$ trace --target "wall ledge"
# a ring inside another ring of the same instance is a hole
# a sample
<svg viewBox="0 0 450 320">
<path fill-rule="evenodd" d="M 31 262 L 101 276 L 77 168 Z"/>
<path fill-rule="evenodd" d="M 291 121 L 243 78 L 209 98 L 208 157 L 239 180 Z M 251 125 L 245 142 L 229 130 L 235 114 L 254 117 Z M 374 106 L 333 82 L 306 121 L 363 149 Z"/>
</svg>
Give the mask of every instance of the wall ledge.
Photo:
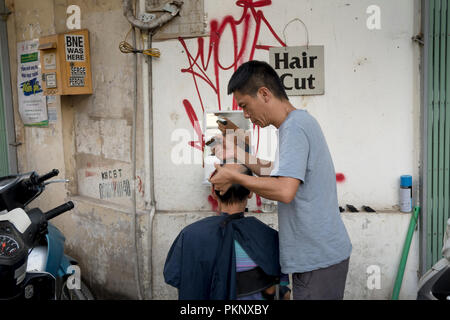
<svg viewBox="0 0 450 320">
<path fill-rule="evenodd" d="M 414 212 L 409 212 L 407 213 L 396 210 L 391 210 L 387 209 L 382 211 L 372 212 L 367 212 L 363 211 L 357 212 L 350 212 L 346 211 L 341 214 L 344 215 L 378 215 L 382 214 L 393 215 L 409 215 Z M 206 216 L 217 214 L 216 212 L 212 211 L 177 211 L 161 210 L 157 210 L 155 214 L 173 215 L 196 214 L 203 214 Z M 258 217 L 259 216 L 266 216 L 278 214 L 278 210 L 273 212 L 265 212 L 259 213 L 251 212 L 245 213 L 245 215 Z"/>
<path fill-rule="evenodd" d="M 90 197 L 77 195 L 78 196 L 70 196 L 66 199 L 71 200 L 75 202 L 81 202 L 90 205 L 97 206 L 116 211 L 122 213 L 132 215 L 133 213 L 133 208 L 127 206 L 114 203 L 112 203 Z M 137 213 L 138 216 L 149 214 L 149 210 L 143 210 L 137 209 L 136 213 Z"/>
<path fill-rule="evenodd" d="M 72 200 L 75 202 L 81 202 L 90 205 L 97 206 L 120 212 L 121 213 L 132 215 L 134 210 L 130 207 L 85 196 L 77 195 L 67 197 L 68 200 Z M 216 215 L 217 213 L 213 211 L 205 211 L 199 210 L 183 211 L 156 210 L 155 215 L 180 216 L 193 214 L 198 215 L 203 215 L 206 217 Z M 366 212 L 362 211 L 358 212 L 350 212 L 346 211 L 341 214 L 343 216 L 349 216 L 366 215 L 370 216 L 375 215 L 409 215 L 414 212 L 405 213 L 394 209 L 385 209 L 375 212 Z M 278 211 L 274 211 L 272 212 L 264 212 L 260 213 L 250 212 L 246 213 L 246 216 L 261 217 L 269 217 L 275 215 L 277 215 Z M 149 214 L 149 210 L 145 210 L 137 209 L 137 215 L 140 216 Z"/>
</svg>

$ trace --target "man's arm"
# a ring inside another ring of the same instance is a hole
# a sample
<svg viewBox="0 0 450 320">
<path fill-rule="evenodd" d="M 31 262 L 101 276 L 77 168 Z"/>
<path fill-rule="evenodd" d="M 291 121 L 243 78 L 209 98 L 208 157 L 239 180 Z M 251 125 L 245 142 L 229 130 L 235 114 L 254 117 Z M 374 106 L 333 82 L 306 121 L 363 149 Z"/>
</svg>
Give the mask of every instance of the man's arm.
<svg viewBox="0 0 450 320">
<path fill-rule="evenodd" d="M 235 153 L 236 157 L 238 162 L 242 162 L 246 166 L 255 174 L 261 177 L 266 176 L 270 176 L 273 166 L 273 162 L 265 160 L 262 160 L 253 155 L 250 154 L 241 149 L 237 149 Z M 243 154 L 245 154 L 243 156 L 239 156 Z"/>
<path fill-rule="evenodd" d="M 250 176 L 238 173 L 233 180 L 234 180 L 234 183 L 240 184 L 250 190 L 263 197 L 267 199 L 278 201 L 285 203 L 290 203 L 295 197 L 297 191 L 300 184 L 300 180 L 294 178 L 288 177 L 260 177 Z"/>
</svg>

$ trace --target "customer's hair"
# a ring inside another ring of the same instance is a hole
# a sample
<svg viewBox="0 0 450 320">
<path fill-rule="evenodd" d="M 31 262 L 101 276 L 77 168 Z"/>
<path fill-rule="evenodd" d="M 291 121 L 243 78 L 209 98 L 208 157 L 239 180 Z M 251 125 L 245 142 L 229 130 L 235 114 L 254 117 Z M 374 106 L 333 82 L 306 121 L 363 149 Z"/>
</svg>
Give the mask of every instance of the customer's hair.
<svg viewBox="0 0 450 320">
<path fill-rule="evenodd" d="M 279 76 L 273 68 L 268 63 L 261 61 L 253 60 L 244 63 L 234 72 L 228 84 L 228 94 L 232 94 L 233 92 L 238 91 L 243 94 L 249 95 L 254 97 L 259 89 L 259 88 L 264 87 L 268 88 L 274 96 L 281 100 L 289 100 Z"/>
<path fill-rule="evenodd" d="M 221 195 L 219 191 L 215 190 L 215 192 L 218 197 L 222 203 L 229 204 L 238 203 L 242 202 L 247 198 L 251 191 L 239 184 L 231 184 L 233 185 L 229 188 L 225 194 Z M 247 167 L 243 165 L 241 166 L 246 170 L 241 173 L 251 176 L 253 175 L 251 170 Z"/>
</svg>

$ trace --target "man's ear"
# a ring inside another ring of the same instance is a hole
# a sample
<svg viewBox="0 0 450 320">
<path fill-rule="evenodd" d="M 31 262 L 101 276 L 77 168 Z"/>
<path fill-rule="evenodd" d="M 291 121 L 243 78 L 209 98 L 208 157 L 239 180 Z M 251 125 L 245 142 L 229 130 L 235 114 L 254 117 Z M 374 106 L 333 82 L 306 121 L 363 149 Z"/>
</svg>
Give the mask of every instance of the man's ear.
<svg viewBox="0 0 450 320">
<path fill-rule="evenodd" d="M 266 87 L 260 87 L 258 90 L 258 92 L 265 103 L 269 102 L 270 98 L 271 100 L 272 95 L 271 91 Z"/>
<path fill-rule="evenodd" d="M 253 193 L 251 190 L 248 196 L 248 199 L 251 199 L 253 195 Z"/>
</svg>

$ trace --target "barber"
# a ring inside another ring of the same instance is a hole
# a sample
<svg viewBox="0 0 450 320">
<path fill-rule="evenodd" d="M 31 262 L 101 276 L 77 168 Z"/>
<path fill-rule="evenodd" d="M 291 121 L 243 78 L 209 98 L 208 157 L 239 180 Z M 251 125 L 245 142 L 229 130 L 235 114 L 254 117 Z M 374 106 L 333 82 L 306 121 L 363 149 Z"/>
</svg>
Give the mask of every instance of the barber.
<svg viewBox="0 0 450 320">
<path fill-rule="evenodd" d="M 228 163 L 231 159 L 243 163 L 258 176 L 250 176 L 216 165 L 216 174 L 209 180 L 221 194 L 225 193 L 232 184 L 239 184 L 267 199 L 278 201 L 278 217 L 280 256 L 280 263 L 283 273 L 292 274 L 293 298 L 297 300 L 312 299 L 343 300 L 352 245 L 339 211 L 334 165 L 325 138 L 318 122 L 305 110 L 298 110 L 290 102 L 279 77 L 273 68 L 267 63 L 258 61 L 250 61 L 241 65 L 232 76 L 228 85 L 228 94 L 232 94 L 238 105 L 242 108 L 244 117 L 260 127 L 275 126 L 278 130 L 278 145 L 277 156 L 274 162 L 264 161 L 250 154 L 241 148 L 243 136 L 234 137 L 228 133 L 224 136 L 223 143 L 214 147 L 215 155 Z M 232 124 L 227 126 L 219 125 L 220 130 L 235 129 Z"/>
</svg>

